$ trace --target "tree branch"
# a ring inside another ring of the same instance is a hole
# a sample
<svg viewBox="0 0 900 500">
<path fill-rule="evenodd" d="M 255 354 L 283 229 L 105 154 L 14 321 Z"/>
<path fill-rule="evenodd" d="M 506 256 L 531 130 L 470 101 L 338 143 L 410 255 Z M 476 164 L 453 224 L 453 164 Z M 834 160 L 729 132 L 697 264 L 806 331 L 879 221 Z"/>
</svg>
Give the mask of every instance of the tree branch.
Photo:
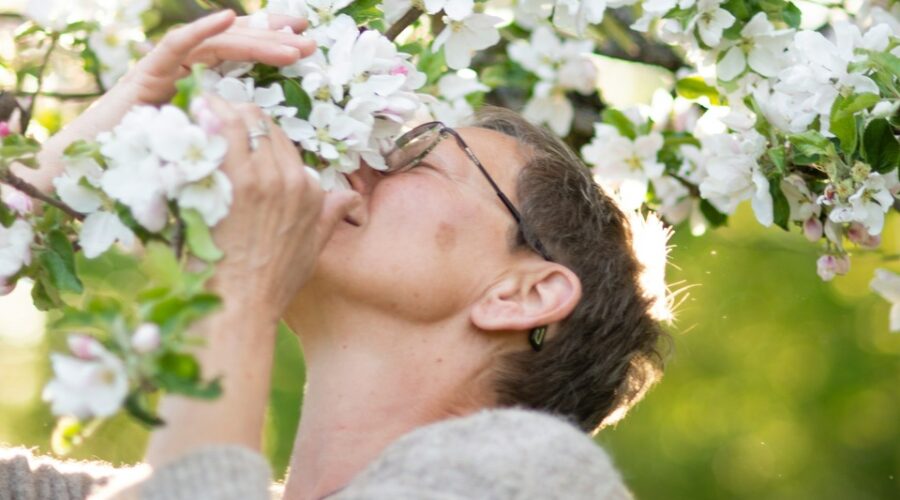
<svg viewBox="0 0 900 500">
<path fill-rule="evenodd" d="M 418 8 L 412 7 L 396 22 L 383 34 L 391 41 L 395 40 L 397 36 L 423 14 L 423 11 L 419 10 Z"/>
<path fill-rule="evenodd" d="M 78 212 L 63 202 L 55 199 L 45 194 L 34 186 L 7 170 L 0 177 L 0 181 L 20 191 L 33 198 L 55 207 L 77 220 L 81 221 L 85 218 L 84 214 Z"/>
<path fill-rule="evenodd" d="M 58 34 L 52 35 L 50 45 L 42 61 L 40 69 L 37 75 L 37 87 L 35 92 L 35 96 L 28 105 L 27 113 L 22 118 L 22 122 L 21 129 L 23 133 L 26 131 L 33 115 L 33 111 L 37 100 L 36 96 L 41 93 L 44 75 L 51 56 L 57 45 L 58 39 Z"/>
<path fill-rule="evenodd" d="M 88 99 L 98 97 L 104 94 L 97 92 L 73 93 L 47 92 L 43 91 L 39 92 L 30 92 L 18 91 L 13 93 L 18 97 L 31 97 L 33 98 L 38 96 L 45 97 L 49 97 L 59 99 Z"/>
</svg>

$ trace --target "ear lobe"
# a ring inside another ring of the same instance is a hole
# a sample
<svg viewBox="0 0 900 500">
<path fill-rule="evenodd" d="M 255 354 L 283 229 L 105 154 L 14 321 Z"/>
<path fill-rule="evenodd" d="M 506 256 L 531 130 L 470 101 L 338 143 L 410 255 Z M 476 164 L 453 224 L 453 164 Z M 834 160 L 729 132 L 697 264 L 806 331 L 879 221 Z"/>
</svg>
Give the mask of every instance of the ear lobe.
<svg viewBox="0 0 900 500">
<path fill-rule="evenodd" d="M 489 289 L 472 308 L 470 315 L 471 322 L 480 329 L 488 331 L 525 331 L 557 322 L 568 316 L 581 299 L 581 283 L 577 276 L 566 267 L 555 263 L 544 262 L 535 268 L 508 277 Z"/>
</svg>

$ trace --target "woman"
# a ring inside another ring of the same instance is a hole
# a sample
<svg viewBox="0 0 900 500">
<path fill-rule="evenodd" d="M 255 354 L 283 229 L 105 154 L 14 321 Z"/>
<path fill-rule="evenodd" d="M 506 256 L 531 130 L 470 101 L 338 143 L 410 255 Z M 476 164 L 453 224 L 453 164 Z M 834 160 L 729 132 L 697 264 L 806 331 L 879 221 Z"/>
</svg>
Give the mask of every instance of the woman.
<svg viewBox="0 0 900 500">
<path fill-rule="evenodd" d="M 437 124 L 420 127 L 398 140 L 397 149 L 387 157 L 389 173 L 364 167 L 348 177 L 353 191 L 324 193 L 306 173 L 291 143 L 273 123 L 254 149 L 247 137 L 266 117 L 253 105 L 235 106 L 209 96 L 230 145 L 224 168 L 236 188 L 231 215 L 214 229 L 214 238 L 226 254 L 211 284 L 226 306 L 197 329 L 209 339 L 200 359 L 209 374 L 223 376 L 224 396 L 213 403 L 166 396 L 159 409 L 168 426 L 154 433 L 145 459 L 156 471 L 127 492 L 167 498 L 264 497 L 268 470 L 258 454 L 278 319 L 284 318 L 300 338 L 307 366 L 307 387 L 284 497 L 289 498 L 622 498 L 628 494 L 605 455 L 585 433 L 634 402 L 653 380 L 661 361 L 656 347 L 661 331 L 651 311 L 661 298 L 649 297 L 639 285 L 642 269 L 632 252 L 629 224 L 617 207 L 597 188 L 575 156 L 556 139 L 513 114 L 496 110 L 481 115 L 473 126 L 455 131 Z M 69 142 L 111 128 L 131 105 L 164 103 L 191 63 L 217 64 L 225 60 L 255 60 L 274 65 L 289 64 L 313 51 L 312 43 L 298 35 L 273 31 L 288 25 L 297 34 L 306 26 L 302 20 L 271 16 L 271 30 L 256 29 L 224 11 L 173 31 L 115 87 L 46 146 L 40 171 L 18 173 L 47 189 L 60 168 L 57 157 Z M 17 458 L 19 477 L 28 477 L 27 459 Z M 108 487 L 101 495 L 125 495 L 119 487 Z"/>
</svg>

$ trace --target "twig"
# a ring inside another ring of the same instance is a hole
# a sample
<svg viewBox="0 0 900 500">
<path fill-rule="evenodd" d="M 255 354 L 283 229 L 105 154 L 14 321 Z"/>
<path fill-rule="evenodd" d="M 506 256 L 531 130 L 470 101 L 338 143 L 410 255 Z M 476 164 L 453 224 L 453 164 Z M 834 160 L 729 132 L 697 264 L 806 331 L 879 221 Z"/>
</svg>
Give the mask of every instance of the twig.
<svg viewBox="0 0 900 500">
<path fill-rule="evenodd" d="M 185 225 L 184 220 L 179 216 L 176 217 L 176 223 L 171 244 L 177 258 L 181 260 L 185 241 Z"/>
<path fill-rule="evenodd" d="M 406 28 L 410 25 L 424 13 L 416 7 L 412 7 L 396 22 L 385 32 L 385 36 L 392 41 Z"/>
<path fill-rule="evenodd" d="M 36 96 L 31 99 L 21 128 L 22 132 L 26 131 L 33 115 L 33 111 L 37 100 L 37 95 L 41 93 L 44 75 L 52 53 L 56 47 L 58 40 L 58 34 L 52 34 L 50 45 L 44 56 L 37 77 L 37 87 L 35 92 Z"/>
<path fill-rule="evenodd" d="M 38 92 L 30 92 L 18 91 L 13 93 L 18 97 L 37 97 L 37 96 L 54 98 L 59 99 L 86 99 L 98 97 L 104 94 L 97 92 L 75 93 L 46 92 L 44 91 Z"/>
<path fill-rule="evenodd" d="M 697 198 L 701 198 L 699 187 L 680 176 L 676 174 L 667 174 L 676 180 L 680 183 L 686 188 L 687 188 L 690 194 L 691 195 Z"/>
<path fill-rule="evenodd" d="M 0 178 L 1 181 L 33 198 L 55 207 L 66 213 L 68 215 L 80 221 L 84 220 L 84 214 L 78 212 L 63 202 L 55 199 L 45 194 L 29 183 L 7 170 Z"/>
</svg>

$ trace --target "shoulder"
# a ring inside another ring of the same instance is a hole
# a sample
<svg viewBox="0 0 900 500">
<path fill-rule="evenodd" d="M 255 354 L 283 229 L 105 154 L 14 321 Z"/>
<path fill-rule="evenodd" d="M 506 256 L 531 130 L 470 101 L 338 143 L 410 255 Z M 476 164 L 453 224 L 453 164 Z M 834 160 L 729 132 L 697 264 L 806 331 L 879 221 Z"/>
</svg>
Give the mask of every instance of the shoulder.
<svg viewBox="0 0 900 500">
<path fill-rule="evenodd" d="M 116 468 L 107 463 L 95 461 L 58 460 L 48 456 L 34 455 L 30 449 L 22 448 L 0 448 L 0 498 L 7 498 L 7 494 L 14 498 L 32 498 L 77 499 L 86 498 L 93 489 L 104 485 L 117 476 L 127 475 L 135 472 L 137 468 Z"/>
<path fill-rule="evenodd" d="M 589 437 L 566 420 L 544 413 L 520 409 L 484 410 L 466 417 L 447 420 L 419 428 L 396 441 L 368 468 L 353 481 L 341 498 L 381 498 L 381 495 L 352 496 L 353 491 L 362 487 L 385 491 L 384 499 L 389 496 L 439 498 L 516 498 L 617 499 L 630 497 L 608 455 Z"/>
</svg>

